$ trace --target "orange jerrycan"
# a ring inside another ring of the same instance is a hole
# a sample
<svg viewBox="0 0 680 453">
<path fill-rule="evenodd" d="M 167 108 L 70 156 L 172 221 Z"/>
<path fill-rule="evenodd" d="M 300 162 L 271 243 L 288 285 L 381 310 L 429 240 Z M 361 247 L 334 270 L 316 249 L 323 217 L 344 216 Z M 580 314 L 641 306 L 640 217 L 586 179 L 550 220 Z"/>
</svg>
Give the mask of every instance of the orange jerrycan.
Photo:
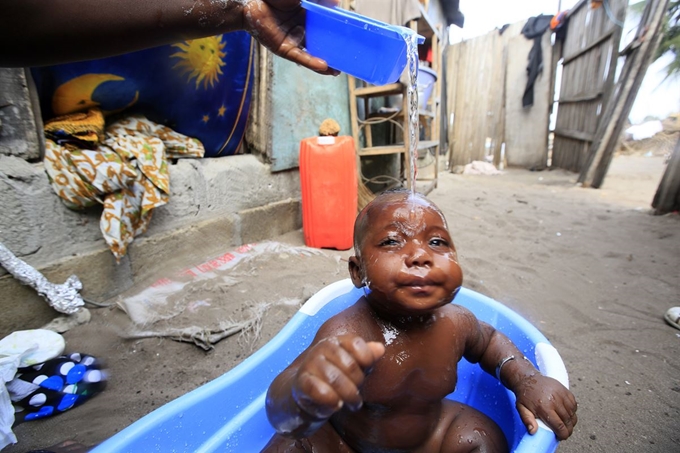
<svg viewBox="0 0 680 453">
<path fill-rule="evenodd" d="M 357 211 L 357 171 L 353 137 L 345 136 L 320 136 L 302 139 L 300 147 L 299 160 L 301 187 L 303 230 L 306 245 L 311 247 L 344 250 L 350 249 L 353 244 L 353 226 Z"/>
</svg>

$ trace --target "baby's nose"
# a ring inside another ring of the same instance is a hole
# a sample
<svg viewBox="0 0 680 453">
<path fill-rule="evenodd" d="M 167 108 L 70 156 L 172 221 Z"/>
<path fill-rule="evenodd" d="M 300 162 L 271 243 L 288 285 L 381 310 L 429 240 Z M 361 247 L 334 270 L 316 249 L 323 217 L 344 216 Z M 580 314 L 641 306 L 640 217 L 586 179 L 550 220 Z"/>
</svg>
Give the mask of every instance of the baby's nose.
<svg viewBox="0 0 680 453">
<path fill-rule="evenodd" d="M 409 255 L 407 257 L 407 265 L 412 266 L 423 266 L 428 265 L 432 263 L 432 258 L 428 250 L 424 247 L 418 244 L 414 244 L 411 248 Z"/>
</svg>

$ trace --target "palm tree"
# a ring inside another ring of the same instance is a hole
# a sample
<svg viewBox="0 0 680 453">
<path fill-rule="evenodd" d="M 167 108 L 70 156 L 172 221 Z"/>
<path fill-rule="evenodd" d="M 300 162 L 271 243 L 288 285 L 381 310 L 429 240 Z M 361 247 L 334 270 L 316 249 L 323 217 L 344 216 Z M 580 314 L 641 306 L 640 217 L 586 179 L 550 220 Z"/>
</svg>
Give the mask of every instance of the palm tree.
<svg viewBox="0 0 680 453">
<path fill-rule="evenodd" d="M 680 0 L 670 0 L 668 12 L 664 26 L 664 35 L 657 50 L 656 59 L 667 52 L 672 52 L 674 56 L 674 60 L 667 66 L 667 75 L 677 77 L 680 73 Z"/>
<path fill-rule="evenodd" d="M 674 58 L 672 62 L 666 68 L 667 77 L 676 77 L 680 76 L 680 0 L 670 0 L 667 14 L 664 21 L 663 30 L 664 34 L 658 48 L 655 56 L 655 60 L 668 53 L 672 54 Z M 639 17 L 643 12 L 646 0 L 630 5 L 630 11 Z"/>
</svg>

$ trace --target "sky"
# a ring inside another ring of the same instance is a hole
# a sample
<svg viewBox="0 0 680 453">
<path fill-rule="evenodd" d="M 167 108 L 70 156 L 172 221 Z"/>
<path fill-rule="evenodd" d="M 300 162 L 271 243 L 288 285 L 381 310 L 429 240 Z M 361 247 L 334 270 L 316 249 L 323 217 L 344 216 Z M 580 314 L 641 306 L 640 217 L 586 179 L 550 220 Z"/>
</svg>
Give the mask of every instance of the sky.
<svg viewBox="0 0 680 453">
<path fill-rule="evenodd" d="M 505 24 L 521 21 L 540 14 L 555 14 L 559 9 L 566 10 L 577 4 L 579 0 L 515 0 L 509 1 L 487 0 L 460 0 L 460 9 L 465 16 L 465 24 L 463 28 L 451 27 L 451 42 L 456 42 L 482 35 Z M 633 125 L 643 122 L 646 116 L 654 116 L 662 119 L 675 112 L 680 112 L 680 78 L 664 80 L 665 74 L 664 70 L 669 60 L 662 58 L 650 66 L 629 117 Z M 637 20 L 631 20 L 629 15 L 625 26 L 624 34 L 631 29 L 635 29 L 637 25 Z"/>
</svg>

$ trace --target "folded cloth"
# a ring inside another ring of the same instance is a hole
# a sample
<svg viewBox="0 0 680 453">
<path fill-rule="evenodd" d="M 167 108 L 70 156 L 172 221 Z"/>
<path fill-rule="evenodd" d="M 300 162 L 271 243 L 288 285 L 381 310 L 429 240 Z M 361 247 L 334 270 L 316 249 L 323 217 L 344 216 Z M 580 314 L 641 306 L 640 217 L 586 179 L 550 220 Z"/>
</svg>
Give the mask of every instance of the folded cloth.
<svg viewBox="0 0 680 453">
<path fill-rule="evenodd" d="M 91 356 L 77 353 L 63 355 L 31 367 L 19 368 L 16 376 L 9 386 L 25 387 L 31 383 L 34 387 L 33 391 L 20 397 L 12 399 L 15 410 L 15 425 L 25 421 L 35 420 L 58 414 L 81 404 L 104 389 L 106 385 L 106 373 L 97 359 Z"/>
<path fill-rule="evenodd" d="M 70 149 L 86 148 L 87 149 L 95 149 L 98 144 L 104 137 L 104 131 L 105 121 L 102 112 L 98 109 L 91 109 L 86 112 L 80 112 L 66 115 L 55 118 L 46 122 L 44 128 L 46 136 L 58 143 Z"/>
<path fill-rule="evenodd" d="M 204 149 L 200 141 L 180 134 L 165 126 L 154 123 L 139 115 L 133 115 L 115 122 L 106 128 L 104 137 L 95 150 L 75 149 L 61 145 L 48 137 L 46 141 L 45 166 L 52 188 L 69 208 L 80 209 L 99 203 L 104 205 L 100 227 L 108 246 L 118 261 L 126 254 L 127 248 L 136 236 L 144 233 L 148 227 L 153 209 L 168 202 L 170 190 L 167 158 L 192 157 L 203 157 Z"/>
<path fill-rule="evenodd" d="M 15 356 L 17 367 L 25 367 L 35 365 L 56 357 L 62 353 L 65 347 L 65 341 L 62 335 L 53 331 L 44 329 L 34 329 L 13 332 L 0 340 L 0 357 L 5 358 Z"/>
</svg>

